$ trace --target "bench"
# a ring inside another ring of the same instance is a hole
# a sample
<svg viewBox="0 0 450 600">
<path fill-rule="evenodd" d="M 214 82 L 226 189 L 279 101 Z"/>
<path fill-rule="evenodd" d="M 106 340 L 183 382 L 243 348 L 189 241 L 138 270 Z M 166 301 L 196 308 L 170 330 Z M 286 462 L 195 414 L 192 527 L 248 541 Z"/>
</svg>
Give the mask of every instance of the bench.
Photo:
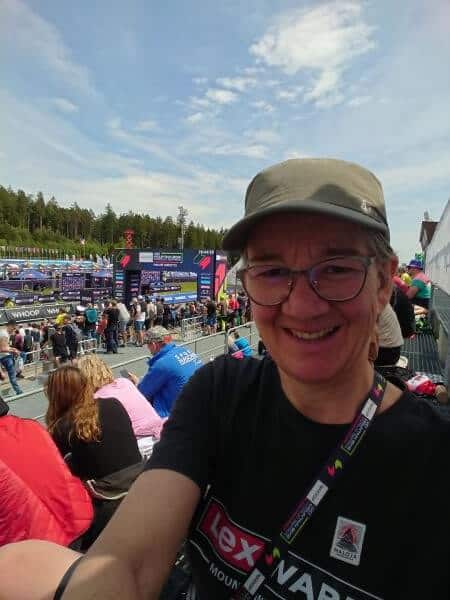
<svg viewBox="0 0 450 600">
<path fill-rule="evenodd" d="M 400 353 L 408 358 L 408 367 L 413 371 L 427 375 L 433 381 L 443 381 L 445 377 L 439 357 L 438 346 L 433 334 L 429 333 L 417 334 L 414 338 L 406 339 Z"/>
<path fill-rule="evenodd" d="M 450 327 L 450 295 L 446 293 L 443 289 L 435 285 L 433 289 L 430 316 L 430 320 L 433 333 L 437 341 L 437 351 L 442 368 L 447 381 L 450 381 L 450 347 L 449 343 Z"/>
<path fill-rule="evenodd" d="M 450 381 L 449 333 L 450 329 L 450 296 L 437 286 L 434 286 L 429 317 L 432 333 L 417 334 L 414 338 L 406 340 L 401 352 L 408 358 L 410 368 L 415 371 L 426 374 L 433 381 L 444 381 L 447 385 Z"/>
</svg>

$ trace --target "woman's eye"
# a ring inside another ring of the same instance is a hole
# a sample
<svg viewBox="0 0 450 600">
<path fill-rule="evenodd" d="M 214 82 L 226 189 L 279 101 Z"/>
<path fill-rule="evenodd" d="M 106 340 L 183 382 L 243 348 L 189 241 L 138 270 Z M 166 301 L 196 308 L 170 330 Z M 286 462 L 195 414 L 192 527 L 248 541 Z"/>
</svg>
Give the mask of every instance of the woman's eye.
<svg viewBox="0 0 450 600">
<path fill-rule="evenodd" d="M 270 268 L 256 270 L 254 274 L 255 277 L 267 279 L 277 278 L 284 277 L 288 276 L 289 272 L 287 269 L 283 268 L 275 267 Z"/>
</svg>

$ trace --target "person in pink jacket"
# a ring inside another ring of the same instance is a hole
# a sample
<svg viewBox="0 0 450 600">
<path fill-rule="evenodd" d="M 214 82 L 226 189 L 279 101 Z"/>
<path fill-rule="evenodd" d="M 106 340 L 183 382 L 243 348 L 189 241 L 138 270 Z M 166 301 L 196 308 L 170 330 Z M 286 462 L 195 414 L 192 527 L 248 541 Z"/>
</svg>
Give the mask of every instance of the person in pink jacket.
<svg viewBox="0 0 450 600">
<path fill-rule="evenodd" d="M 130 380 L 122 377 L 115 379 L 111 370 L 107 364 L 94 353 L 81 358 L 78 363 L 78 367 L 88 380 L 88 384 L 92 387 L 94 398 L 115 398 L 122 404 L 129 415 L 134 433 L 137 439 L 140 450 L 144 457 L 149 457 L 154 443 L 159 440 L 164 423 L 166 419 L 162 419 L 147 400 Z"/>
</svg>

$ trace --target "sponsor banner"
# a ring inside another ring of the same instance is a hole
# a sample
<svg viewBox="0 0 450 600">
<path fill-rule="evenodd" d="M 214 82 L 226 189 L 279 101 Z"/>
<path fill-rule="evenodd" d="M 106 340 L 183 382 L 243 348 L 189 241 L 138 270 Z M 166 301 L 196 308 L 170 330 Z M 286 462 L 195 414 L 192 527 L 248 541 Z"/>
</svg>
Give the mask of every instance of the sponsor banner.
<svg viewBox="0 0 450 600">
<path fill-rule="evenodd" d="M 165 303 L 174 304 L 180 303 L 188 301 L 193 301 L 197 300 L 197 293 L 195 292 L 193 293 L 178 294 L 170 295 L 166 295 L 162 296 L 164 299 Z M 151 294 L 150 296 L 153 301 L 161 297 L 160 295 L 156 294 Z"/>
<path fill-rule="evenodd" d="M 64 304 L 46 305 L 39 306 L 35 305 L 8 309 L 3 309 L 0 313 L 0 323 L 6 323 L 9 321 L 15 321 L 20 322 L 32 320 L 37 320 L 50 318 L 54 318 L 58 313 L 60 308 L 65 308 L 63 309 L 72 314 L 73 310 L 73 306 L 69 302 Z"/>
</svg>

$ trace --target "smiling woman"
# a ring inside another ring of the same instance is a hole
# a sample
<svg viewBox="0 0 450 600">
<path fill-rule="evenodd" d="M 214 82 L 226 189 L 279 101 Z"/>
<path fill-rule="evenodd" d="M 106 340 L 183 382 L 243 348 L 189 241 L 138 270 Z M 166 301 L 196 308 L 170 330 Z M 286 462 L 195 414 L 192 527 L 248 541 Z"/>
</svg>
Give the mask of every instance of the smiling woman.
<svg viewBox="0 0 450 600">
<path fill-rule="evenodd" d="M 375 176 L 358 165 L 331 159 L 297 159 L 278 164 L 258 174 L 247 189 L 245 217 L 230 229 L 224 240 L 225 249 L 241 251 L 244 257 L 241 277 L 251 301 L 255 322 L 271 356 L 259 359 L 222 357 L 198 370 L 184 388 L 145 470 L 98 541 L 72 573 L 63 600 L 95 597 L 157 598 L 184 537 L 192 571 L 187 598 L 223 600 L 257 598 L 294 600 L 301 595 L 309 598 L 398 599 L 448 598 L 450 591 L 447 540 L 450 535 L 450 522 L 442 488 L 450 442 L 450 423 L 442 421 L 430 406 L 389 382 L 373 370 L 377 320 L 389 300 L 397 259 L 391 251 L 382 188 Z M 53 563 L 62 575 L 67 566 L 63 552 Z M 433 507 L 423 519 L 424 506 Z"/>
</svg>

